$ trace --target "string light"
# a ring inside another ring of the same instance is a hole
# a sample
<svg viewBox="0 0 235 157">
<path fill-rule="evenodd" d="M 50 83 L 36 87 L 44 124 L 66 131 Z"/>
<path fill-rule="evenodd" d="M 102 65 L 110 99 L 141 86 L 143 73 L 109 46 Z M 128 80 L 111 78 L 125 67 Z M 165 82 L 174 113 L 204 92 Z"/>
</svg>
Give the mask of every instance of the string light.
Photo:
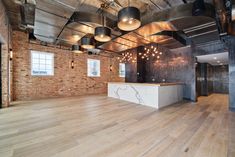
<svg viewBox="0 0 235 157">
<path fill-rule="evenodd" d="M 163 53 L 161 50 L 160 52 L 157 44 L 157 47 L 156 47 L 152 45 L 149 47 L 144 47 L 143 51 L 142 52 L 138 52 L 137 55 L 142 59 L 150 60 L 151 58 L 156 57 L 157 61 L 158 64 L 160 57 Z M 136 57 L 132 54 L 136 54 L 128 51 L 122 53 L 122 57 L 120 57 L 117 59 L 121 62 L 130 62 L 134 63 L 137 62 L 137 57 Z"/>
</svg>

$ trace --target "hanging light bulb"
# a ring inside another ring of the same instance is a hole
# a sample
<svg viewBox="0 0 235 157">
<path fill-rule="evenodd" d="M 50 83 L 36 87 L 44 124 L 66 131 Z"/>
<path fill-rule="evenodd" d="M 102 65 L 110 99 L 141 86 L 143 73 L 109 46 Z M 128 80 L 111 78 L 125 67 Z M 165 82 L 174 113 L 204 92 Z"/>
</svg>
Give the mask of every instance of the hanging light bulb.
<svg viewBox="0 0 235 157">
<path fill-rule="evenodd" d="M 129 0 L 128 1 L 128 7 L 126 7 L 122 9 L 118 12 L 118 28 L 124 31 L 131 31 L 136 29 L 140 27 L 141 23 L 140 18 L 140 12 L 138 8 L 134 7 L 130 7 L 130 3 Z"/>
</svg>

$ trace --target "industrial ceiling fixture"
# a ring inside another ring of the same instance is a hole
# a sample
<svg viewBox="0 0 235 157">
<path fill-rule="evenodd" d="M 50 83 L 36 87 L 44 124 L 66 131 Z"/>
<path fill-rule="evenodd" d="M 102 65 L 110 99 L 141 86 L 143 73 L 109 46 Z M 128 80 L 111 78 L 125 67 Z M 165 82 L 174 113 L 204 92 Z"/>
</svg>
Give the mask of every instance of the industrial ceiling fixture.
<svg viewBox="0 0 235 157">
<path fill-rule="evenodd" d="M 122 9 L 118 12 L 118 28 L 124 31 L 131 31 L 136 29 L 140 27 L 141 26 L 140 13 L 139 9 L 135 7 L 130 7 L 130 0 L 128 0 L 128 7 L 126 7 Z"/>
<path fill-rule="evenodd" d="M 107 27 L 104 26 L 105 21 L 104 18 L 103 11 L 102 14 L 102 26 L 98 27 L 95 28 L 95 37 L 94 35 L 95 40 L 99 41 L 100 42 L 107 42 L 111 40 L 111 29 Z"/>
<path fill-rule="evenodd" d="M 94 39 L 92 37 L 88 36 L 85 36 L 81 38 L 81 47 L 85 49 L 93 49 L 95 47 L 94 44 Z"/>
<path fill-rule="evenodd" d="M 111 30 L 107 27 L 102 26 L 100 27 L 96 27 L 95 30 L 95 37 L 94 37 L 97 41 L 102 42 L 107 42 L 111 40 Z"/>
<path fill-rule="evenodd" d="M 81 46 L 79 45 L 72 45 L 72 51 L 75 53 L 83 53 L 82 49 L 81 51 Z"/>
</svg>

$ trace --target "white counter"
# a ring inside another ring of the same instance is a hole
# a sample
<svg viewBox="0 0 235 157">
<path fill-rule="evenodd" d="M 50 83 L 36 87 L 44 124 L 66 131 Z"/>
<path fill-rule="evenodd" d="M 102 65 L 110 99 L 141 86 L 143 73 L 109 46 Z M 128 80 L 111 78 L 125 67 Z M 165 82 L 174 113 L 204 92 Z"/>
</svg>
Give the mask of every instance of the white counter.
<svg viewBox="0 0 235 157">
<path fill-rule="evenodd" d="M 127 83 L 115 82 L 111 82 L 109 83 L 108 84 L 108 97 L 116 98 L 119 99 L 139 104 L 156 108 L 156 109 L 173 104 L 182 100 L 183 98 L 183 85 L 181 84 L 172 83 L 162 84 L 158 84 L 138 83 Z"/>
</svg>

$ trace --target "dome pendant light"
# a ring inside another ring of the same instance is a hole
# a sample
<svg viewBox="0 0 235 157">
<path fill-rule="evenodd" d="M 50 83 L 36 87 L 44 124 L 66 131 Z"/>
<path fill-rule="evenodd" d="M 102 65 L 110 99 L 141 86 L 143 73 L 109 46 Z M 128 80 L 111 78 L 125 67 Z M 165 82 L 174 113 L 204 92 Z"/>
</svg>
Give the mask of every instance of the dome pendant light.
<svg viewBox="0 0 235 157">
<path fill-rule="evenodd" d="M 129 4 L 130 3 L 129 0 L 128 1 L 128 7 L 126 7 L 122 9 L 118 12 L 118 28 L 124 31 L 131 31 L 136 29 L 140 27 L 141 25 L 140 16 L 140 12 L 138 8 L 134 7 L 130 7 Z"/>
<path fill-rule="evenodd" d="M 93 49 L 95 47 L 94 44 L 94 39 L 88 36 L 85 36 L 81 38 L 81 47 L 85 49 Z"/>
<path fill-rule="evenodd" d="M 104 17 L 102 12 L 102 26 L 100 27 L 96 27 L 95 30 L 95 37 L 94 35 L 95 40 L 99 41 L 100 42 L 107 42 L 111 40 L 111 29 L 107 27 L 104 26 Z"/>
<path fill-rule="evenodd" d="M 75 53 L 83 53 L 82 49 L 81 51 L 81 46 L 79 45 L 72 45 L 72 51 Z"/>
</svg>

